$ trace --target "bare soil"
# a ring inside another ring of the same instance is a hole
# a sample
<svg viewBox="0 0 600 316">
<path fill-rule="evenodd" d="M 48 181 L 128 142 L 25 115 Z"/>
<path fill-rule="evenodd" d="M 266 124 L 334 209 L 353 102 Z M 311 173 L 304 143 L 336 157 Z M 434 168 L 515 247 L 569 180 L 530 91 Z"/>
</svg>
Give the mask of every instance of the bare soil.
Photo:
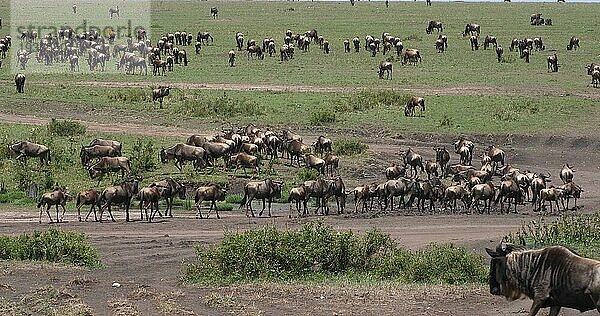
<svg viewBox="0 0 600 316">
<path fill-rule="evenodd" d="M 248 218 L 240 211 L 222 212 L 222 219 L 195 219 L 192 211 L 174 210 L 175 217 L 150 223 L 140 222 L 124 223 L 124 212 L 116 212 L 117 223 L 78 222 L 74 213 L 68 214 L 65 222 L 58 224 L 37 224 L 37 212 L 6 208 L 0 209 L 0 234 L 15 234 L 53 227 L 85 232 L 93 246 L 98 250 L 105 268 L 91 271 L 40 263 L 0 262 L 0 314 L 49 314 L 48 310 L 60 308 L 70 311 L 88 311 L 96 315 L 159 315 L 284 314 L 355 315 L 373 314 L 418 315 L 503 315 L 524 314 L 529 310 L 530 300 L 509 302 L 489 294 L 486 286 L 392 285 L 343 285 L 254 284 L 215 288 L 180 284 L 179 279 L 182 262 L 193 259 L 195 244 L 214 244 L 222 238 L 224 230 L 241 230 L 273 223 L 282 228 L 293 228 L 305 221 L 319 218 L 338 229 L 351 229 L 360 233 L 375 227 L 388 234 L 407 247 L 418 248 L 433 242 L 452 242 L 484 255 L 484 247 L 492 247 L 505 235 L 539 216 L 528 206 L 519 206 L 519 214 L 501 215 L 438 214 L 416 215 L 409 210 L 368 216 L 314 216 L 308 219 L 288 219 L 288 205 L 278 205 L 272 218 Z M 506 150 L 508 162 L 523 169 L 551 172 L 554 184 L 559 184 L 558 171 L 566 161 L 576 167 L 575 181 L 585 189 L 584 197 L 578 202 L 584 212 L 595 211 L 600 204 L 597 175 L 600 137 L 593 131 L 560 135 L 543 135 L 473 136 L 479 151 L 486 144 L 499 144 Z M 359 135 L 369 145 L 370 157 L 366 164 L 345 166 L 342 172 L 347 175 L 350 186 L 382 179 L 382 167 L 398 159 L 398 151 L 409 146 L 429 159 L 433 158 L 432 146 L 444 145 L 450 149 L 452 140 L 449 136 L 414 135 L 408 138 L 399 138 L 392 135 Z M 146 129 L 134 124 L 104 124 L 82 121 L 92 131 L 145 133 Z M 36 124 L 45 124 L 48 118 L 7 114 L 0 114 L 0 121 Z M 179 136 L 190 135 L 186 130 L 171 127 L 165 128 L 155 126 L 152 135 Z M 317 131 L 299 131 L 312 141 Z M 575 315 L 579 312 L 564 311 L 562 315 Z M 332 138 L 337 136 L 333 130 L 329 134 Z M 138 218 L 136 209 L 132 218 Z M 121 287 L 112 287 L 116 281 Z M 351 201 L 347 207 L 353 209 Z"/>
</svg>

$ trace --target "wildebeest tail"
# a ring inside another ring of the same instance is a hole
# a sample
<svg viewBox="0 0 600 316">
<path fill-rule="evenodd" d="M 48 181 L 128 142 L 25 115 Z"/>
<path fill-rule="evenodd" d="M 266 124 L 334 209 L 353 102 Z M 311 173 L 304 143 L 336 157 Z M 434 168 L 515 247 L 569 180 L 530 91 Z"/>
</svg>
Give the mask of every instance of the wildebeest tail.
<svg viewBox="0 0 600 316">
<path fill-rule="evenodd" d="M 247 196 L 246 191 L 244 195 L 244 196 L 241 202 L 240 201 L 240 205 L 238 209 L 241 209 L 247 202 Z"/>
</svg>

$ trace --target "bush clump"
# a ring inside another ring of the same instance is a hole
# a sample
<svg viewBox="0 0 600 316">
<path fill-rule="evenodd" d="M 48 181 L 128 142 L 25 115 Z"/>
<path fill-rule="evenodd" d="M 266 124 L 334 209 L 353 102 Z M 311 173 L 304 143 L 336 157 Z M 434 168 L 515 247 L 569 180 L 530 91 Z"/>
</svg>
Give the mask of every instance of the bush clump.
<svg viewBox="0 0 600 316">
<path fill-rule="evenodd" d="M 300 230 L 290 230 L 282 231 L 272 226 L 235 233 L 226 233 L 224 240 L 214 247 L 196 246 L 197 259 L 184 265 L 183 278 L 186 282 L 206 284 L 226 284 L 259 280 L 268 281 L 281 281 L 319 279 L 341 276 L 356 280 L 388 280 L 405 282 L 457 284 L 456 283 L 484 282 L 487 274 L 482 257 L 451 245 L 431 245 L 423 250 L 414 252 L 398 246 L 390 237 L 376 230 L 372 230 L 361 236 L 356 235 L 350 231 L 338 231 L 320 222 L 306 223 Z"/>
<path fill-rule="evenodd" d="M 533 221 L 528 224 L 523 225 L 517 232 L 509 234 L 505 239 L 516 244 L 536 246 L 541 246 L 562 245 L 571 249 L 586 257 L 600 259 L 600 213 L 596 213 L 587 215 L 580 213 L 563 213 L 559 218 L 554 221 L 548 221 L 542 217 L 537 221 Z"/>
<path fill-rule="evenodd" d="M 58 120 L 53 118 L 47 125 L 47 130 L 50 135 L 56 136 L 71 137 L 84 135 L 86 131 L 86 126 L 79 122 L 70 120 Z"/>
<path fill-rule="evenodd" d="M 350 156 L 362 154 L 366 152 L 368 148 L 368 146 L 358 139 L 354 138 L 349 139 L 341 139 L 337 140 L 334 144 L 334 150 L 337 155 L 346 156 Z"/>
<path fill-rule="evenodd" d="M 390 109 L 394 108 L 399 109 L 403 109 L 411 96 L 407 94 L 388 90 L 376 91 L 368 90 L 354 93 L 347 97 L 342 98 L 338 100 L 332 105 L 335 112 L 353 112 L 370 110 L 376 107 L 384 107 Z"/>
<path fill-rule="evenodd" d="M 144 172 L 149 172 L 155 170 L 157 167 L 158 148 L 155 146 L 154 142 L 150 139 L 146 141 L 138 138 L 132 147 L 132 153 L 130 156 L 132 174 L 139 175 Z"/>
<path fill-rule="evenodd" d="M 236 98 L 228 97 L 225 93 L 224 95 L 214 99 L 208 98 L 194 94 L 180 96 L 181 104 L 177 112 L 182 112 L 190 116 L 203 118 L 210 117 L 223 117 L 227 118 L 236 117 L 243 117 L 254 116 L 263 114 L 263 107 L 254 101 L 243 98 Z"/>
<path fill-rule="evenodd" d="M 23 234 L 15 237 L 9 236 L 0 236 L 0 259 L 5 260 L 19 260 L 42 261 L 67 264 L 92 268 L 100 267 L 101 265 L 97 252 L 86 242 L 85 235 L 77 232 L 67 232 L 51 228 L 43 232 L 35 231 L 31 234 Z"/>
<path fill-rule="evenodd" d="M 310 124 L 314 126 L 320 126 L 328 124 L 335 123 L 337 119 L 335 113 L 331 111 L 327 110 L 322 110 L 312 113 L 309 119 Z"/>
</svg>

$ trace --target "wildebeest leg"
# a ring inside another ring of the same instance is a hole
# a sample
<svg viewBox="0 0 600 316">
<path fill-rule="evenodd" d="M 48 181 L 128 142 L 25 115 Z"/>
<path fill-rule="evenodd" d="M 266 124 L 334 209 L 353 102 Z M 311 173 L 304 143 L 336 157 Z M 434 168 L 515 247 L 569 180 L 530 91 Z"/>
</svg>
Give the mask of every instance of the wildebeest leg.
<svg viewBox="0 0 600 316">
<path fill-rule="evenodd" d="M 201 204 L 203 200 L 201 199 L 199 199 L 196 203 L 195 205 L 197 210 L 196 217 L 197 218 L 198 218 L 202 219 L 201 210 L 200 211 Z"/>
<path fill-rule="evenodd" d="M 271 210 L 272 198 L 269 198 L 268 201 L 268 216 L 271 217 L 272 217 Z"/>
<path fill-rule="evenodd" d="M 62 217 L 61 215 L 60 221 L 62 222 L 64 218 L 66 211 L 64 204 L 61 204 L 61 206 L 63 210 Z"/>
<path fill-rule="evenodd" d="M 108 212 L 110 216 L 112 221 L 115 222 L 116 222 L 112 214 L 112 208 L 111 210 L 112 205 L 110 203 L 108 206 Z M 126 211 L 127 218 L 127 222 L 129 219 L 129 211 L 127 207 L 127 213 Z"/>
<path fill-rule="evenodd" d="M 86 217 L 85 217 L 84 221 L 87 221 L 88 217 L 90 216 L 92 211 L 94 212 L 95 219 L 96 223 L 98 220 L 96 210 L 95 211 L 96 205 L 92 205 L 92 206 L 88 212 Z M 81 222 L 81 217 L 80 220 Z"/>
<path fill-rule="evenodd" d="M 250 196 L 248 199 L 247 205 L 246 216 L 247 214 L 248 209 L 250 210 L 252 217 L 255 217 L 255 215 L 252 208 L 252 203 L 251 205 L 253 198 L 254 200 L 254 196 Z"/>
<path fill-rule="evenodd" d="M 262 216 L 263 213 L 266 208 L 265 205 L 265 200 L 267 199 L 263 198 L 262 201 L 262 209 L 259 213 L 259 217 Z"/>
<path fill-rule="evenodd" d="M 129 222 L 130 221 L 129 216 L 129 211 L 130 203 L 131 201 L 129 200 L 127 201 L 126 202 L 126 222 Z M 113 220 L 114 222 L 114 217 Z M 112 217 L 112 214 L 111 215 Z"/>
<path fill-rule="evenodd" d="M 42 219 L 43 207 L 45 206 L 41 205 L 39 209 L 40 210 L 39 221 L 40 225 L 42 221 L 41 217 Z"/>
</svg>

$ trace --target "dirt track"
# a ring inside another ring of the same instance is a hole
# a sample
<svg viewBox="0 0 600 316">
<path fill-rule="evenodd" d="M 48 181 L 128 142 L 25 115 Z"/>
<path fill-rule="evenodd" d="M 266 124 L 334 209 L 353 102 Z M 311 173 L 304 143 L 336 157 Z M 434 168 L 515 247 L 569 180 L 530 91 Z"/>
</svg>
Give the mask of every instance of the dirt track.
<svg viewBox="0 0 600 316">
<path fill-rule="evenodd" d="M 118 212 L 117 223 L 78 223 L 72 213 L 59 227 L 85 232 L 99 252 L 106 268 L 93 271 L 38 265 L 2 263 L 4 272 L 0 276 L 0 297 L 17 300 L 39 295 L 39 288 L 50 285 L 58 289 L 62 304 L 82 303 L 92 308 L 95 314 L 154 315 L 167 310 L 166 314 L 291 314 L 392 314 L 419 315 L 511 315 L 528 310 L 529 300 L 509 303 L 488 294 L 484 286 L 476 288 L 460 288 L 433 286 L 339 286 L 265 285 L 212 288 L 195 287 L 177 284 L 182 260 L 194 258 L 194 244 L 213 244 L 221 238 L 224 229 L 239 230 L 273 223 L 283 228 L 297 226 L 299 221 L 287 219 L 287 206 L 279 206 L 273 218 L 248 219 L 240 212 L 225 213 L 222 219 L 196 220 L 191 212 L 176 210 L 175 217 L 150 224 L 138 222 L 125 224 L 123 213 Z M 408 247 L 420 247 L 431 242 L 453 242 L 483 254 L 483 248 L 495 245 L 504 235 L 536 217 L 528 207 L 520 207 L 520 214 L 504 215 L 434 215 L 388 214 L 373 218 L 330 216 L 322 219 L 335 228 L 362 231 L 375 227 L 390 235 Z M 474 136 L 480 150 L 487 143 L 502 144 L 507 151 L 508 161 L 520 168 L 551 172 L 558 183 L 557 172 L 565 161 L 576 166 L 576 181 L 586 189 L 580 203 L 585 211 L 597 210 L 600 200 L 596 177 L 598 166 L 596 160 L 600 139 L 592 135 L 557 136 L 547 135 L 502 137 Z M 395 160 L 399 149 L 409 146 L 431 158 L 431 147 L 442 143 L 451 148 L 450 140 L 443 137 L 422 136 L 409 139 L 375 138 L 365 137 L 373 156 L 360 174 L 345 171 L 354 176 L 350 183 L 372 181 L 381 178 L 381 164 Z M 1 210 L 0 234 L 14 234 L 52 226 L 47 224 L 39 225 L 35 213 Z M 144 134 L 146 130 L 135 124 L 101 124 L 83 121 L 91 131 L 113 132 L 134 131 Z M 0 114 L 0 121 L 36 124 L 45 124 L 48 119 L 29 116 Z M 186 136 L 184 129 L 155 127 L 152 133 L 167 136 Z M 312 140 L 315 136 L 306 131 L 300 131 Z M 120 288 L 110 287 L 114 281 L 122 284 Z"/>
</svg>

